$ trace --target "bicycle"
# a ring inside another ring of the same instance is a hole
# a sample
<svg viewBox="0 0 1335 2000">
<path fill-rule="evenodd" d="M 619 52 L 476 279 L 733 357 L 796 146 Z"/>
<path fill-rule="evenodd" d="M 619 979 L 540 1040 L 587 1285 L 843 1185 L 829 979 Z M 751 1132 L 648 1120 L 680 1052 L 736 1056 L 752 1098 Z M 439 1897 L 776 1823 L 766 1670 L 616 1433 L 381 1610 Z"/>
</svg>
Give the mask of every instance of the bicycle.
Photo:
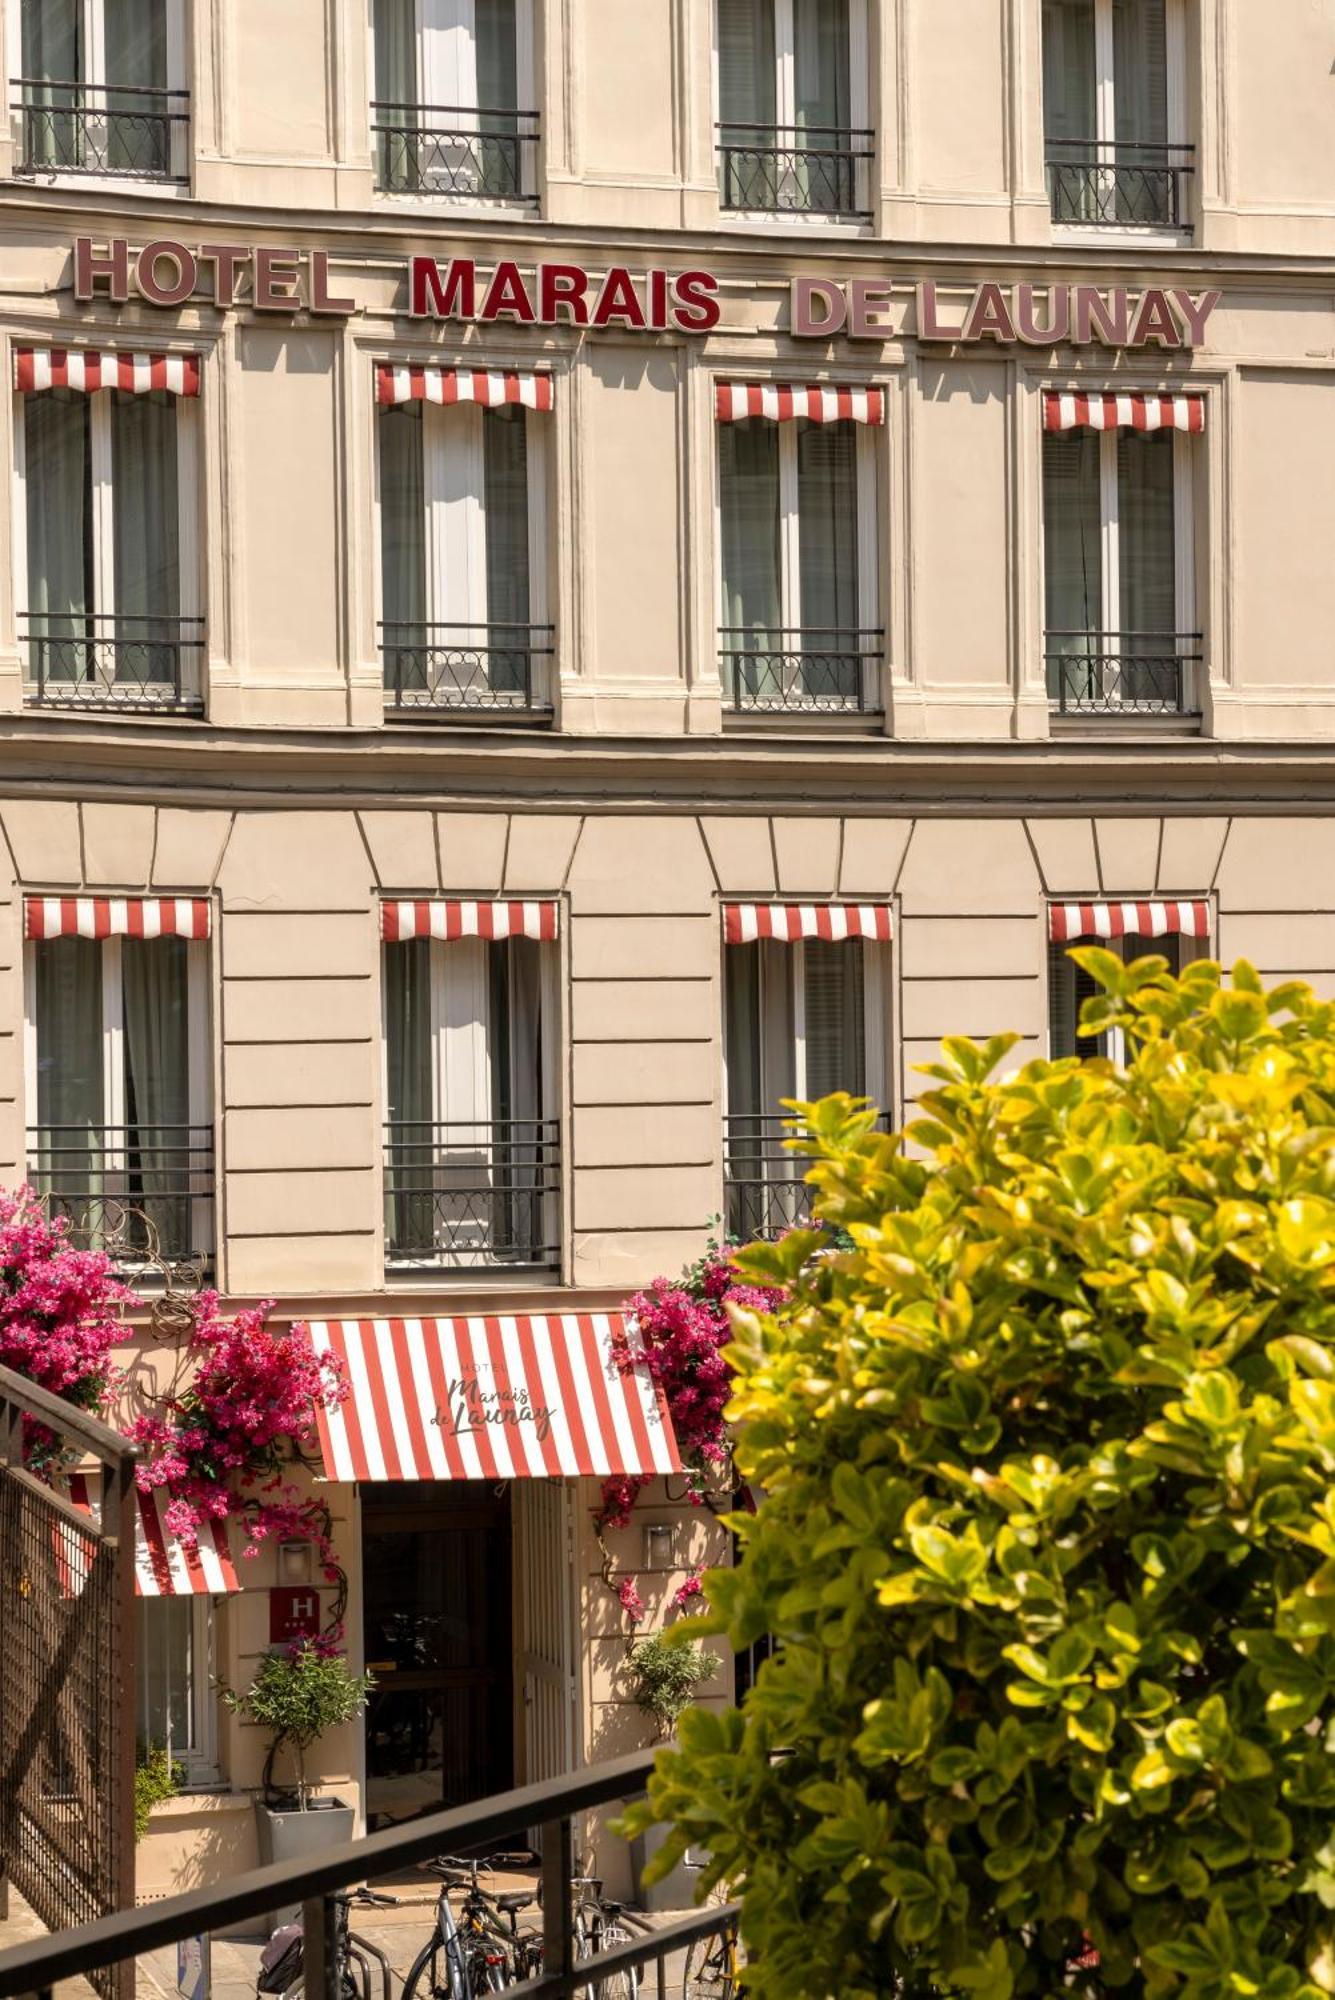
<svg viewBox="0 0 1335 2000">
<path fill-rule="evenodd" d="M 591 1876 L 575 1876 L 570 1884 L 575 1894 L 573 1918 L 576 1957 L 580 1959 L 595 1957 L 616 1945 L 631 1941 L 637 1929 L 643 1935 L 651 1934 L 652 1926 L 622 1904 L 604 1897 L 602 1879 Z M 627 1968 L 610 1973 L 587 1988 L 592 2000 L 638 2000 L 642 1975 L 639 1968 Z"/>
<path fill-rule="evenodd" d="M 396 1907 L 398 1899 L 363 1888 L 336 1894 L 332 1899 L 336 1909 L 335 1954 L 339 1992 L 343 2000 L 372 2000 L 372 1963 L 380 1969 L 381 2000 L 392 2000 L 393 1972 L 384 1951 L 350 1929 L 352 1904 L 370 1908 Z M 257 1995 L 277 1995 L 282 2000 L 299 2000 L 304 1991 L 304 1930 L 300 1919 L 276 1928 L 262 1954 L 256 1988 Z"/>
<path fill-rule="evenodd" d="M 695 1941 L 688 1950 L 682 1985 L 682 2000 L 743 2000 L 744 1988 L 741 1982 L 741 1966 L 738 1929 L 735 1920 L 730 1920 L 718 1932 Z"/>
<path fill-rule="evenodd" d="M 518 1915 L 537 1901 L 536 1891 L 489 1892 L 478 1882 L 480 1863 L 456 1857 L 442 1857 L 421 1866 L 440 1878 L 434 1935 L 417 1955 L 404 1984 L 402 2000 L 474 2000 L 488 1992 L 500 1991 L 516 1980 L 529 1977 L 541 1969 L 541 1938 L 519 1928 Z M 450 1901 L 451 1891 L 464 1890 L 457 1918 Z"/>
</svg>

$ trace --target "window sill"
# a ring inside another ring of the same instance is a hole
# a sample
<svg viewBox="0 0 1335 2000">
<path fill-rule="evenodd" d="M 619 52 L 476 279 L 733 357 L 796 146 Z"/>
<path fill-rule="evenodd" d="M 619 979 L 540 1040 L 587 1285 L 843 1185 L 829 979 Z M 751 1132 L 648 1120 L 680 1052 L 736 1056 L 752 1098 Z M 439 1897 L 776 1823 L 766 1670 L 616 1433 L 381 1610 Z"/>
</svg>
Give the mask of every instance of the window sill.
<svg viewBox="0 0 1335 2000">
<path fill-rule="evenodd" d="M 1050 718 L 1050 733 L 1055 737 L 1199 736 L 1204 733 L 1202 716 L 1198 713 L 1159 715 L 1150 713 L 1119 715 L 1060 715 L 1054 712 Z"/>
<path fill-rule="evenodd" d="M 837 232 L 868 236 L 873 233 L 873 217 L 866 213 L 780 209 L 770 210 L 748 210 L 721 207 L 719 211 L 720 226 L 736 225 L 740 229 L 751 231 L 762 228 L 771 231 L 778 227 L 793 227 L 800 230 L 813 229 L 829 229 Z"/>
<path fill-rule="evenodd" d="M 831 734 L 865 736 L 882 736 L 885 732 L 885 713 L 881 709 L 844 712 L 794 708 L 780 711 L 723 711 L 723 733 L 731 735 L 753 732 L 763 734 L 816 732 L 821 735 Z"/>
<path fill-rule="evenodd" d="M 541 203 L 539 194 L 504 196 L 495 196 L 416 189 L 392 189 L 377 187 L 373 190 L 375 203 L 401 211 L 408 210 L 431 214 L 446 209 L 452 212 L 485 216 L 503 216 L 510 219 L 541 219 Z"/>
<path fill-rule="evenodd" d="M 480 1265 L 468 1267 L 445 1267 L 433 1262 L 409 1263 L 405 1261 L 385 1264 L 384 1282 L 387 1289 L 393 1291 L 474 1291 L 493 1288 L 500 1291 L 513 1291 L 516 1287 L 543 1291 L 561 1282 L 561 1265 L 555 1262 L 549 1265 Z"/>
<path fill-rule="evenodd" d="M 190 181 L 167 176 L 130 175 L 91 171 L 67 171 L 47 169 L 40 166 L 24 167 L 15 165 L 10 174 L 16 185 L 64 191 L 86 190 L 90 187 L 119 194 L 139 194 L 157 199 L 187 200 L 191 196 Z"/>
<path fill-rule="evenodd" d="M 1143 247 L 1147 244 L 1168 247 L 1188 248 L 1192 245 L 1194 232 L 1191 224 L 1174 225 L 1114 223 L 1102 224 L 1065 222 L 1051 218 L 1053 240 L 1068 244 L 1093 245 L 1134 245 Z"/>
</svg>

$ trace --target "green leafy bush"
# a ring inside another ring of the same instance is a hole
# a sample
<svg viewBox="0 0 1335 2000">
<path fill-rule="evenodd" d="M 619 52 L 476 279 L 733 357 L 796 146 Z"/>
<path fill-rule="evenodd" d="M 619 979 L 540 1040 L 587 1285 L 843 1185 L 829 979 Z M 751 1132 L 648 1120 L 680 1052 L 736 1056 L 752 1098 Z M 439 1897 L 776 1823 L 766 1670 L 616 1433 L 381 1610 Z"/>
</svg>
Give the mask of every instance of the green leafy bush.
<svg viewBox="0 0 1335 2000">
<path fill-rule="evenodd" d="M 166 1749 L 152 1744 L 139 1746 L 134 1775 L 134 1831 L 136 1844 L 147 1832 L 153 1808 L 177 1795 L 184 1780 L 184 1768 L 169 1757 Z"/>
<path fill-rule="evenodd" d="M 806 1107 L 820 1214 L 851 1232 L 852 1251 L 814 1260 L 810 1233 L 743 1257 L 753 1279 L 792 1287 L 787 1306 L 736 1319 L 734 1421 L 739 1466 L 769 1494 L 756 1519 L 738 1519 L 743 1562 L 709 1579 L 709 1628 L 743 1646 L 770 1630 L 780 1642 L 741 1713 L 690 1709 L 634 1822 L 673 1821 L 664 1869 L 690 1844 L 743 1894 L 749 2000 L 805 1996 L 1126 1994 L 1311 2000 L 1335 1986 L 1335 1009 L 1292 984 L 1266 994 L 1251 968 L 1192 965 L 1177 982 L 1158 959 L 1125 966 L 1102 950 L 1075 953 L 1104 989 L 1085 1009 L 1085 1028 L 1123 1027 L 1129 1064 L 1040 1062 L 991 1082 L 1013 1039 L 945 1044 L 909 1159 L 846 1097 Z"/>
<path fill-rule="evenodd" d="M 353 1721 L 364 1708 L 376 1681 L 370 1674 L 354 1675 L 345 1657 L 320 1642 L 307 1641 L 264 1657 L 249 1688 L 242 1693 L 224 1687 L 222 1696 L 231 1710 L 272 1731 L 272 1742 L 265 1768 L 265 1789 L 269 1790 L 275 1754 L 285 1744 L 291 1744 L 295 1756 L 298 1806 L 307 1808 L 309 1792 L 305 1771 L 305 1751 L 330 1728 Z"/>
<path fill-rule="evenodd" d="M 628 1661 L 636 1704 L 656 1721 L 661 1736 L 671 1733 L 684 1710 L 692 1703 L 697 1688 L 712 1677 L 722 1665 L 722 1659 L 696 1642 L 689 1642 L 662 1632 L 646 1636 L 629 1648 Z"/>
</svg>

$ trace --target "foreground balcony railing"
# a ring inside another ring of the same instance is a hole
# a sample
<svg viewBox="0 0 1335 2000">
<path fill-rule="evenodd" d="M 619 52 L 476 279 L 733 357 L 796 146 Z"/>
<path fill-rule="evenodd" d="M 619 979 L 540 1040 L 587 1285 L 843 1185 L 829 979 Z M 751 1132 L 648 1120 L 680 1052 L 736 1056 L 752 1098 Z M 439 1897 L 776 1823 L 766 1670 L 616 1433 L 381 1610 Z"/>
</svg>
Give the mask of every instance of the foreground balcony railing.
<svg viewBox="0 0 1335 2000">
<path fill-rule="evenodd" d="M 122 1264 L 132 1266 L 158 1255 L 169 1260 L 196 1258 L 211 1261 L 214 1245 L 214 1144 L 212 1127 L 173 1124 L 93 1127 L 70 1124 L 47 1124 L 27 1130 L 28 1178 L 53 1215 L 68 1220 L 72 1240 L 80 1247 L 107 1249 Z"/>
<path fill-rule="evenodd" d="M 856 216 L 870 214 L 870 202 L 863 185 L 874 155 L 874 134 L 871 130 L 816 126 L 794 127 L 731 123 L 719 126 L 717 147 L 721 206 L 726 210 L 778 213 L 805 213 Z"/>
<path fill-rule="evenodd" d="M 509 109 L 442 107 L 380 101 L 371 104 L 378 187 L 383 191 L 462 199 L 472 198 L 535 202 L 539 114 Z"/>
<path fill-rule="evenodd" d="M 759 634 L 740 628 L 723 627 L 719 633 L 720 663 L 725 705 L 737 713 L 859 713 L 879 708 L 879 670 L 884 636 L 880 628 L 860 630 L 833 628 L 778 629 Z"/>
<path fill-rule="evenodd" d="M 1057 223 L 1113 227 L 1146 226 L 1185 229 L 1190 227 L 1189 177 L 1194 173 L 1195 149 L 1191 146 L 1172 146 L 1146 143 L 1048 140 L 1047 167 L 1052 218 Z"/>
<path fill-rule="evenodd" d="M 1058 715 L 1154 715 L 1181 716 L 1200 712 L 1192 681 L 1202 658 L 1202 634 L 1164 634 L 1135 632 L 1103 633 L 1049 630 L 1045 646 L 1049 700 Z"/>
<path fill-rule="evenodd" d="M 189 91 L 144 85 L 95 85 L 79 81 L 17 79 L 11 107 L 20 122 L 16 174 L 71 173 L 170 181 L 188 181 Z"/>
<path fill-rule="evenodd" d="M 559 1120 L 534 1118 L 491 1121 L 390 1121 L 385 1128 L 386 1262 L 391 1265 L 480 1270 L 498 1265 L 555 1269 L 560 1263 L 561 1150 Z"/>
<path fill-rule="evenodd" d="M 386 713 L 422 720 L 437 714 L 479 713 L 487 716 L 545 714 L 551 711 L 550 664 L 554 651 L 554 629 L 551 625 L 438 623 L 420 624 L 386 621 L 380 625 Z"/>
<path fill-rule="evenodd" d="M 24 699 L 30 705 L 100 710 L 203 711 L 204 620 L 148 616 L 28 613 L 20 616 L 19 642 L 27 647 L 28 665 Z"/>
</svg>

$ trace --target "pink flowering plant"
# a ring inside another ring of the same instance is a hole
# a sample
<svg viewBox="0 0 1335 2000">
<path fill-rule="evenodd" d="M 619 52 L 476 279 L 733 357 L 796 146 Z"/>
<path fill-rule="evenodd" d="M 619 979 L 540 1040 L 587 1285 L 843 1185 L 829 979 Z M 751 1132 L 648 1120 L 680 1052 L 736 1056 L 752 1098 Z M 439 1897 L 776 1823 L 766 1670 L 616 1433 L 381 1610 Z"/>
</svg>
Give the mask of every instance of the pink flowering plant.
<svg viewBox="0 0 1335 2000">
<path fill-rule="evenodd" d="M 121 1332 L 122 1308 L 135 1303 L 135 1294 L 116 1278 L 111 1260 L 103 1252 L 72 1248 L 65 1220 L 51 1218 L 30 1188 L 14 1192 L 0 1190 L 0 1364 L 76 1406 L 99 1414 L 105 1408 L 113 1380 L 112 1349 Z M 59 1447 L 47 1427 L 29 1424 L 25 1430 L 27 1455 L 36 1462 L 52 1456 Z"/>
</svg>

